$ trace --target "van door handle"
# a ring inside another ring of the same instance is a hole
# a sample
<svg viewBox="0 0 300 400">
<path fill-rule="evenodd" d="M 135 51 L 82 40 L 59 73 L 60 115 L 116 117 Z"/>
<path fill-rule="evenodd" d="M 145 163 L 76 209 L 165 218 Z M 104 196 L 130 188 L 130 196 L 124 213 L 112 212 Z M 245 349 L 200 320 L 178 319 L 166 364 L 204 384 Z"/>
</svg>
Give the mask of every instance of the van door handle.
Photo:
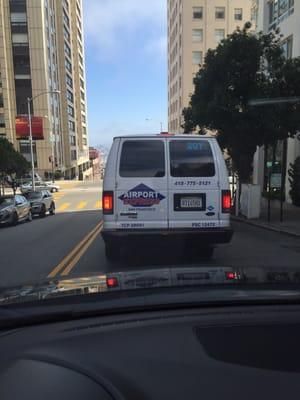
<svg viewBox="0 0 300 400">
<path fill-rule="evenodd" d="M 137 216 L 138 215 L 137 212 L 121 212 L 120 215 L 123 216 Z"/>
</svg>

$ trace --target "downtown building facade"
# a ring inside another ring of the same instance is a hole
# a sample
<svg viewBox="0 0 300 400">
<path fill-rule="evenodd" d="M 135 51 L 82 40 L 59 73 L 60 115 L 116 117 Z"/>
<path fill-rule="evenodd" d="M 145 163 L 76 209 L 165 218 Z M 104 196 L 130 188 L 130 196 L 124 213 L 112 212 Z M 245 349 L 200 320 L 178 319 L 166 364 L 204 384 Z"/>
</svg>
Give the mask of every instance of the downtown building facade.
<svg viewBox="0 0 300 400">
<path fill-rule="evenodd" d="M 232 33 L 237 27 L 243 28 L 244 24 L 252 19 L 251 12 L 252 0 L 168 0 L 168 131 L 174 133 L 182 132 L 181 126 L 183 122 L 182 112 L 184 108 L 188 106 L 192 95 L 194 91 L 194 85 L 193 80 L 199 69 L 204 62 L 206 53 L 210 49 L 216 48 L 219 42 L 228 35 Z"/>
<path fill-rule="evenodd" d="M 0 5 L 0 136 L 6 137 L 26 159 L 31 160 L 29 141 L 17 137 L 16 126 L 16 117 L 28 116 L 27 98 L 35 98 L 31 103 L 31 113 L 33 117 L 41 117 L 43 121 L 43 138 L 33 142 L 34 159 L 36 170 L 43 178 L 50 178 L 53 169 L 60 172 L 67 179 L 76 178 L 83 179 L 92 173 L 90 168 L 87 126 L 87 117 L 84 50 L 82 0 L 1 0 Z M 52 93 L 59 90 L 60 94 Z"/>
<path fill-rule="evenodd" d="M 257 32 L 263 31 L 265 34 L 279 28 L 282 36 L 281 43 L 285 58 L 300 57 L 300 0 L 253 0 L 252 5 L 252 14 L 256 20 Z M 300 132 L 294 139 L 290 138 L 284 141 L 279 141 L 274 152 L 273 146 L 259 148 L 256 153 L 254 159 L 254 164 L 253 183 L 261 186 L 262 191 L 266 191 L 268 187 L 268 168 L 272 163 L 273 172 L 279 174 L 284 181 L 285 193 L 286 201 L 290 203 L 291 201 L 289 194 L 290 188 L 289 178 L 287 173 L 290 163 L 293 163 L 300 154 Z"/>
</svg>

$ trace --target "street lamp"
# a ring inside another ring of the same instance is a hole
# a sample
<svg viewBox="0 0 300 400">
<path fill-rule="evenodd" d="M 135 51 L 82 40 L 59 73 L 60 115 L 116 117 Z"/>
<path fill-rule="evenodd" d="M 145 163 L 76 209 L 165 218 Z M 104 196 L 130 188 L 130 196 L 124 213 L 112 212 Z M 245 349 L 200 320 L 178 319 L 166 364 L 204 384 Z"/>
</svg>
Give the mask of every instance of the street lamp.
<svg viewBox="0 0 300 400">
<path fill-rule="evenodd" d="M 31 108 L 30 106 L 37 97 L 48 94 L 55 94 L 59 95 L 61 91 L 56 90 L 54 91 L 48 91 L 42 92 L 33 97 L 29 98 L 27 98 L 28 114 L 29 126 L 29 138 L 30 144 L 31 162 L 32 182 L 32 190 L 35 191 L 35 170 L 34 161 L 33 146 L 32 127 L 31 112 Z"/>
<path fill-rule="evenodd" d="M 150 121 L 159 122 L 160 124 L 161 132 L 163 132 L 163 123 L 162 122 L 157 120 L 153 120 L 152 118 L 146 118 L 145 121 L 150 122 Z"/>
</svg>

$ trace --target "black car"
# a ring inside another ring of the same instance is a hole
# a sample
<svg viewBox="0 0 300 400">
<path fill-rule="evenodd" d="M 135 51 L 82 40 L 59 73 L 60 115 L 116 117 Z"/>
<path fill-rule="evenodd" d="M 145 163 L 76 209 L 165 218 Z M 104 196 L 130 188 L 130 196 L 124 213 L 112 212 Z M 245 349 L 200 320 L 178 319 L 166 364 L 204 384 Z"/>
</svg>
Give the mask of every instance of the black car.
<svg viewBox="0 0 300 400">
<path fill-rule="evenodd" d="M 41 190 L 39 191 L 30 191 L 24 194 L 24 195 L 30 204 L 31 206 L 31 211 L 33 215 L 39 215 L 41 218 L 46 216 L 47 211 L 50 215 L 54 215 L 55 213 L 55 203 L 52 194 L 47 190 Z"/>
<path fill-rule="evenodd" d="M 5 196 L 0 196 L 0 225 L 7 224 L 16 225 L 20 222 L 25 220 L 30 221 L 32 220 L 32 214 L 30 204 L 23 195 L 9 195 Z"/>
</svg>

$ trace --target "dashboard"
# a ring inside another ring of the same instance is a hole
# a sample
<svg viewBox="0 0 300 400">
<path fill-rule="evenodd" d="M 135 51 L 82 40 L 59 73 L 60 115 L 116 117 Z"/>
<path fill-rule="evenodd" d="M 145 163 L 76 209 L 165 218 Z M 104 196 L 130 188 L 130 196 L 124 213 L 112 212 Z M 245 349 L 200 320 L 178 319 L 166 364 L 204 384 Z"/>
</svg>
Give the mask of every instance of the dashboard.
<svg viewBox="0 0 300 400">
<path fill-rule="evenodd" d="M 300 396 L 300 306 L 269 306 L 249 306 L 172 310 L 132 313 L 39 325 L 0 332 L 0 400 L 29 399 L 33 400 L 64 399 L 114 400 L 123 399 L 250 399 L 279 399 Z"/>
</svg>

